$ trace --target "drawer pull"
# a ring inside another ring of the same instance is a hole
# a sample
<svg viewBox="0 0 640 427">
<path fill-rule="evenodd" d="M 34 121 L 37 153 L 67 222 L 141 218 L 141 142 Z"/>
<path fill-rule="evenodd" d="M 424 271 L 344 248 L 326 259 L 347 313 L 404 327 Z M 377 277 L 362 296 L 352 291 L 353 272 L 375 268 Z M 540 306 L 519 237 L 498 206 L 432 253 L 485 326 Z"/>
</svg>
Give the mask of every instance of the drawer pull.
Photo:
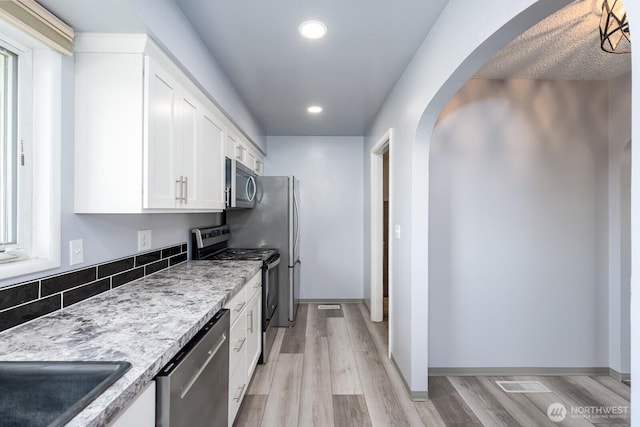
<svg viewBox="0 0 640 427">
<path fill-rule="evenodd" d="M 243 303 L 236 305 L 235 309 L 233 310 L 237 312 L 238 312 L 242 311 L 246 304 L 246 302 L 243 302 Z"/>
<path fill-rule="evenodd" d="M 246 384 L 241 385 L 243 386 L 237 387 L 237 392 L 235 396 L 232 398 L 237 402 L 239 402 L 243 394 Z"/>
<path fill-rule="evenodd" d="M 241 339 L 243 340 L 238 340 L 235 347 L 234 348 L 235 351 L 239 352 L 242 348 L 246 340 L 246 338 Z"/>
<path fill-rule="evenodd" d="M 249 323 L 248 333 L 253 334 L 253 310 L 250 310 L 248 314 L 248 316 L 250 319 L 248 323 Z"/>
</svg>

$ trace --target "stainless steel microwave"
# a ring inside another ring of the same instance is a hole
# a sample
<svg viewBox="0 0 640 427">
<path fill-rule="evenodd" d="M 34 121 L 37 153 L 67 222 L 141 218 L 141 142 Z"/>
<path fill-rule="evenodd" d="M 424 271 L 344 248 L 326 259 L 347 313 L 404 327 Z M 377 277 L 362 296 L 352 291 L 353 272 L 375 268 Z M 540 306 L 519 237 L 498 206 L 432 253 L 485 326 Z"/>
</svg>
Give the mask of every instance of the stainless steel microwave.
<svg viewBox="0 0 640 427">
<path fill-rule="evenodd" d="M 255 201 L 257 189 L 256 185 L 255 174 L 248 168 L 234 160 L 227 158 L 225 160 L 225 186 L 226 208 L 253 208 L 255 205 Z"/>
</svg>

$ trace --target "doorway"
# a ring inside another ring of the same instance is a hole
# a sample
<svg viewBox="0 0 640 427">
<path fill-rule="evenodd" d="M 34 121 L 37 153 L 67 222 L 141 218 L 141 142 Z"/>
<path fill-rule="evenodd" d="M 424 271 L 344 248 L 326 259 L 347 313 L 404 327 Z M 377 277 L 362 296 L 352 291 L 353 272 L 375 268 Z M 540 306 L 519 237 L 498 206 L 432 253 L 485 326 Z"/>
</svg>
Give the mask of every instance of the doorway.
<svg viewBox="0 0 640 427">
<path fill-rule="evenodd" d="M 393 243 L 390 237 L 393 211 L 391 176 L 392 160 L 392 129 L 389 129 L 378 141 L 371 150 L 370 155 L 371 181 L 371 237 L 371 320 L 375 322 L 387 321 L 388 328 L 392 320 L 393 306 L 393 269 L 392 265 Z M 391 328 L 389 328 L 389 351 L 391 351 Z"/>
<path fill-rule="evenodd" d="M 390 159 L 388 148 L 383 155 L 383 237 L 383 270 L 382 274 L 383 286 L 383 322 L 388 322 L 389 284 L 389 157 Z"/>
</svg>

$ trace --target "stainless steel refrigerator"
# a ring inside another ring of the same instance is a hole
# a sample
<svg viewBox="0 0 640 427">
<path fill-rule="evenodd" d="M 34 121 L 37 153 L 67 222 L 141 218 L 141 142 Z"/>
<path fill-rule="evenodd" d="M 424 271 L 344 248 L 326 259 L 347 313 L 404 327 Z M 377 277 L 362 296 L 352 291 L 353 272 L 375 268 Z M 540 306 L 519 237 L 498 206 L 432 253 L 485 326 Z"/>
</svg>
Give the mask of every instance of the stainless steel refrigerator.
<svg viewBox="0 0 640 427">
<path fill-rule="evenodd" d="M 230 229 L 229 247 L 238 248 L 275 248 L 279 250 L 282 261 L 279 267 L 279 301 L 277 318 L 277 326 L 294 326 L 299 299 L 301 261 L 299 256 L 300 240 L 300 229 L 299 182 L 294 176 L 280 176 L 278 177 L 257 177 L 256 181 L 257 189 L 255 207 L 251 209 L 229 210 L 226 215 L 226 222 Z"/>
</svg>

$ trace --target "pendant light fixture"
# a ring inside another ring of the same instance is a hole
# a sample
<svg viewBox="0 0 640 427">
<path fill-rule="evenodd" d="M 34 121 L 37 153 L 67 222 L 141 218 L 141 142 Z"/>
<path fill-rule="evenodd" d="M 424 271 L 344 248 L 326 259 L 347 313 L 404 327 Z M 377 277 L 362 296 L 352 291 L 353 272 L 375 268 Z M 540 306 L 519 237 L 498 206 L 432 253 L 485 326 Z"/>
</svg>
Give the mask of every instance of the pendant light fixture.
<svg viewBox="0 0 640 427">
<path fill-rule="evenodd" d="M 627 53 L 631 53 L 631 41 L 629 25 L 626 11 L 622 0 L 603 0 L 602 13 L 599 29 L 600 35 L 601 49 L 606 52 L 620 54 Z"/>
</svg>

